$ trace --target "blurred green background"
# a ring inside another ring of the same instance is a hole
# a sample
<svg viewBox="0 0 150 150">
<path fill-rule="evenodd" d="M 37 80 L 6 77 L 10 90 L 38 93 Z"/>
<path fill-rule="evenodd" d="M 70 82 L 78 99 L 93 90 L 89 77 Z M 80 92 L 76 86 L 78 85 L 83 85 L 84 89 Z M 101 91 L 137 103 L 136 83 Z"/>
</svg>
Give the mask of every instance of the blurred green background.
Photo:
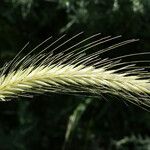
<svg viewBox="0 0 150 150">
<path fill-rule="evenodd" d="M 19 98 L 6 102 L 0 102 L 0 150 L 81 150 L 150 150 L 150 113 L 129 103 L 125 103 L 120 97 L 115 97 L 107 95 L 103 98 L 94 98 L 83 96 L 75 96 L 60 94 L 48 94 L 44 95 L 38 95 L 31 98 Z M 30 45 L 34 46 L 51 35 L 56 39 L 66 32 L 68 36 L 74 35 L 84 30 L 84 36 L 88 36 L 100 32 L 104 35 L 123 35 L 123 39 L 140 38 L 139 42 L 118 49 L 114 51 L 114 55 L 121 54 L 141 52 L 150 50 L 150 0 L 0 0 L 0 55 L 1 67 L 6 62 L 12 59 L 27 42 L 30 41 Z M 24 52 L 30 52 L 28 48 Z"/>
</svg>

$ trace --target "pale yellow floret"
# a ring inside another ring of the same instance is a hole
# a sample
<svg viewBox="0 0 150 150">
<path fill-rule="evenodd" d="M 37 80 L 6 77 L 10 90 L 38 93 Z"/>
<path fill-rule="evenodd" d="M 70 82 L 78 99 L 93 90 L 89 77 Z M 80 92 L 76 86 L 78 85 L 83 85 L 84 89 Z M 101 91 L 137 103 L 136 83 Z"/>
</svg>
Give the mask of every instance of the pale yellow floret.
<svg viewBox="0 0 150 150">
<path fill-rule="evenodd" d="M 140 80 L 138 76 L 125 76 L 125 74 L 120 74 L 114 73 L 114 70 L 108 71 L 103 68 L 99 68 L 97 69 L 92 66 L 86 67 L 88 66 L 80 65 L 79 66 L 73 65 L 61 65 L 57 66 L 54 65 L 50 66 L 45 66 L 35 67 L 33 66 L 26 69 L 22 70 L 21 69 L 10 73 L 5 77 L 4 75 L 0 77 L 0 98 L 1 100 L 5 100 L 5 99 L 13 96 L 17 96 L 19 94 L 23 94 L 29 91 L 34 92 L 42 90 L 45 86 L 45 89 L 51 88 L 55 87 L 57 90 L 57 87 L 62 89 L 68 87 L 76 86 L 80 89 L 77 90 L 84 89 L 81 87 L 95 87 L 91 90 L 94 90 L 95 93 L 99 94 L 99 87 L 104 86 L 113 90 L 120 91 L 128 91 L 132 92 L 136 94 L 137 93 L 149 94 L 149 88 L 150 84 L 149 84 L 148 80 L 141 79 Z M 87 92 L 90 92 L 90 89 L 90 88 L 86 88 Z M 42 87 L 41 89 L 39 88 Z"/>
</svg>

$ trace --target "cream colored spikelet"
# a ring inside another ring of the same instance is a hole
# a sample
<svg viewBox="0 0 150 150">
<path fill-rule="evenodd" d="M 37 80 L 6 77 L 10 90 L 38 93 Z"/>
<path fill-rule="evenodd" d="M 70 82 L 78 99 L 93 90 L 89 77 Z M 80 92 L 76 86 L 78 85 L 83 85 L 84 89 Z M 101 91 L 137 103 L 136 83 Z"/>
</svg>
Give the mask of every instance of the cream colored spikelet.
<svg viewBox="0 0 150 150">
<path fill-rule="evenodd" d="M 120 46 L 136 41 L 134 39 L 121 42 L 95 52 L 88 54 L 85 53 L 86 51 L 106 42 L 113 40 L 119 37 L 119 36 L 112 38 L 109 36 L 95 40 L 94 38 L 98 38 L 100 34 L 99 33 L 94 35 L 74 44 L 68 48 L 62 51 L 59 51 L 63 46 L 77 38 L 81 33 L 80 33 L 59 45 L 56 43 L 64 38 L 64 36 L 53 42 L 44 49 L 35 55 L 31 55 L 34 51 L 44 45 L 50 38 L 46 40 L 32 50 L 31 52 L 21 59 L 17 56 L 9 63 L 4 66 L 1 70 L 0 83 L 0 99 L 4 101 L 10 99 L 14 97 L 23 96 L 27 94 L 38 93 L 56 92 L 60 93 L 83 94 L 89 93 L 87 94 L 95 96 L 100 96 L 105 93 L 107 93 L 124 97 L 127 100 L 135 104 L 143 106 L 150 106 L 149 87 L 150 89 L 149 77 L 149 73 L 145 72 L 143 67 L 138 67 L 133 63 L 125 62 L 121 62 L 121 58 L 139 55 L 141 54 L 133 54 L 125 56 L 121 56 L 117 58 L 109 59 L 100 59 L 100 55 Z M 54 48 L 51 48 L 56 45 L 58 45 Z M 50 48 L 49 52 L 46 51 Z M 94 40 L 91 42 L 88 40 Z M 114 67 L 118 66 L 117 69 Z"/>
</svg>

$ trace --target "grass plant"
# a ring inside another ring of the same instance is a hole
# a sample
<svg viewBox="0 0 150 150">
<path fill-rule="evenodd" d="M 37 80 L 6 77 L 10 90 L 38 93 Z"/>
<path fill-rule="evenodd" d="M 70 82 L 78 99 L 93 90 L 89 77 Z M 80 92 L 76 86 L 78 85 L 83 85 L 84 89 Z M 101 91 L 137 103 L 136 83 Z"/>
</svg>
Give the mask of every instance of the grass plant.
<svg viewBox="0 0 150 150">
<path fill-rule="evenodd" d="M 134 57 L 142 55 L 148 55 L 150 52 L 137 53 L 126 55 L 121 56 L 114 58 L 106 58 L 102 59 L 101 55 L 106 53 L 116 48 L 129 43 L 137 41 L 136 39 L 127 40 L 101 49 L 95 52 L 88 54 L 87 53 L 88 50 L 96 48 L 103 44 L 107 44 L 107 42 L 111 42 L 121 37 L 119 36 L 114 37 L 108 36 L 104 37 L 100 37 L 100 33 L 91 36 L 87 38 L 74 43 L 72 42 L 77 40 L 82 33 L 80 33 L 59 44 L 61 41 L 65 39 L 65 35 L 52 42 L 44 48 L 42 47 L 46 44 L 53 38 L 51 37 L 47 39 L 31 50 L 28 54 L 21 58 L 20 58 L 22 51 L 26 48 L 28 44 L 23 48 L 13 60 L 5 64 L 1 70 L 0 79 L 0 100 L 5 101 L 13 98 L 14 97 L 31 95 L 35 93 L 43 93 L 54 92 L 58 93 L 79 94 L 86 94 L 96 96 L 100 96 L 107 93 L 123 97 L 127 100 L 139 106 L 144 107 L 150 107 L 150 98 L 149 96 L 150 92 L 149 73 L 147 70 L 148 66 L 136 66 L 140 62 L 150 62 L 147 60 L 140 60 L 128 62 L 122 62 L 122 58 Z M 35 51 L 41 48 L 42 50 L 35 55 Z M 69 43 L 69 47 L 65 46 Z"/>
</svg>

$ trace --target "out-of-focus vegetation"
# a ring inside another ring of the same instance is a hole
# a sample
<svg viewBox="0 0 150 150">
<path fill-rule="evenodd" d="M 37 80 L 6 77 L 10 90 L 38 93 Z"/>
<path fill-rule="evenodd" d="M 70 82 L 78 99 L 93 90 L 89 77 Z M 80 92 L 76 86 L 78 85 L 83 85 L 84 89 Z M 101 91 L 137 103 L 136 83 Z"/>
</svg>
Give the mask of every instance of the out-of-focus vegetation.
<svg viewBox="0 0 150 150">
<path fill-rule="evenodd" d="M 34 149 L 38 150 L 61 150 L 104 150 L 108 149 L 123 150 L 131 149 L 134 150 L 150 150 L 150 113 L 130 104 L 120 102 L 120 98 L 107 95 L 98 99 L 92 98 L 88 98 L 85 96 L 73 96 L 53 94 L 36 96 L 33 98 L 20 98 L 7 102 L 0 102 L 0 150 L 30 150 Z M 28 41 L 35 45 L 50 36 L 53 35 L 55 39 L 60 35 L 66 33 L 70 36 L 80 32 L 81 31 L 85 31 L 85 35 L 92 35 L 93 33 L 102 32 L 103 35 L 118 35 L 122 34 L 125 39 L 130 38 L 141 38 L 140 42 L 113 51 L 112 55 L 131 53 L 135 52 L 150 51 L 150 1 L 148 0 L 1 0 L 0 5 L 0 54 L 1 66 L 7 61 L 11 60 Z M 25 52 L 29 52 L 28 47 Z"/>
</svg>

